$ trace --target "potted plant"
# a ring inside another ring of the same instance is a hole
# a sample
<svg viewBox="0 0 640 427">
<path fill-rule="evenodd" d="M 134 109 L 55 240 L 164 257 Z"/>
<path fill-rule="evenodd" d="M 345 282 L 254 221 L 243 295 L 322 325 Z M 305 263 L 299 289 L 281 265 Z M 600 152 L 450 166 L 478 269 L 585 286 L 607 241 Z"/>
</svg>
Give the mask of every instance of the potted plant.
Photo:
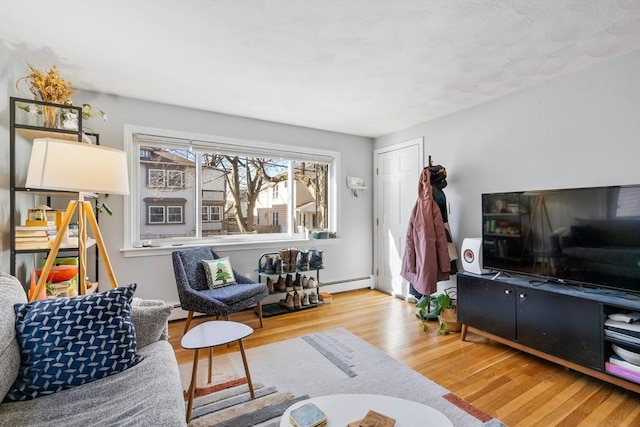
<svg viewBox="0 0 640 427">
<path fill-rule="evenodd" d="M 461 325 L 457 320 L 456 288 L 446 288 L 442 294 L 435 295 L 423 296 L 418 302 L 416 306 L 418 309 L 417 315 L 424 321 L 423 330 L 428 332 L 428 327 L 426 322 L 428 319 L 437 317 L 440 323 L 438 333 L 446 335 L 450 332 L 456 332 L 461 330 Z"/>
</svg>

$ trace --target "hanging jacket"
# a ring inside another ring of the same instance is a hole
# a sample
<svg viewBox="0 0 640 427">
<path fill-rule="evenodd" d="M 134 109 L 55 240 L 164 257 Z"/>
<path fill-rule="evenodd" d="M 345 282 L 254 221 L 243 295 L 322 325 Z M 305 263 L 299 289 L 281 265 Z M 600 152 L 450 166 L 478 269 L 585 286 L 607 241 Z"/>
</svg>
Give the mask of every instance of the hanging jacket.
<svg viewBox="0 0 640 427">
<path fill-rule="evenodd" d="M 418 292 L 424 295 L 429 295 L 437 291 L 437 281 L 449 280 L 450 264 L 445 230 L 440 210 L 432 195 L 429 169 L 425 168 L 422 172 L 419 181 L 418 198 L 412 211 L 406 237 L 406 246 L 402 261 L 401 276 L 410 282 Z"/>
</svg>

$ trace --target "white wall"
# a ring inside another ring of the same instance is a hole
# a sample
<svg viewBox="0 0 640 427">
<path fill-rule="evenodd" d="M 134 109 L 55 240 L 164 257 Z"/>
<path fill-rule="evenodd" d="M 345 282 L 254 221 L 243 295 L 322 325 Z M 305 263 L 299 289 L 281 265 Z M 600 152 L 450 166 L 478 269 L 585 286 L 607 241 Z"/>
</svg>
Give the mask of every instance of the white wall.
<svg viewBox="0 0 640 427">
<path fill-rule="evenodd" d="M 611 185 L 640 183 L 640 50 L 609 61 L 488 102 L 478 106 L 375 139 L 374 149 L 422 136 L 425 142 L 425 165 L 430 154 L 435 164 L 446 166 L 448 174 L 448 186 L 444 190 L 451 209 L 449 219 L 454 239 L 459 249 L 462 238 L 481 236 L 481 193 L 489 192 Z"/>
<path fill-rule="evenodd" d="M 85 124 L 100 134 L 101 145 L 123 149 L 123 126 L 126 124 L 284 144 L 300 147 L 315 147 L 339 152 L 341 157 L 338 187 L 339 220 L 338 229 L 340 240 L 312 241 L 296 246 L 309 248 L 314 246 L 323 247 L 326 267 L 321 274 L 322 281 L 334 281 L 369 276 L 372 271 L 372 198 L 369 194 L 355 199 L 346 187 L 346 176 L 362 176 L 372 181 L 372 139 L 233 116 L 212 113 L 99 93 L 82 91 L 73 97 L 75 105 L 87 102 L 107 112 L 109 121 L 105 122 L 96 117 Z M 114 210 L 114 216 L 100 215 L 100 226 L 119 284 L 138 282 L 138 296 L 145 298 L 158 298 L 173 302 L 177 299 L 169 249 L 161 255 L 129 258 L 120 253 L 124 241 L 123 230 L 125 218 L 123 196 L 110 196 L 107 204 Z M 0 190 L 0 219 L 2 223 L 2 270 L 9 272 L 8 233 L 8 152 L 8 97 L 17 94 L 14 83 L 28 71 L 23 60 L 11 56 L 4 46 L 0 46 L 3 67 L 0 105 L 3 106 L 1 135 L 3 142 L 0 155 L 2 186 Z M 230 255 L 234 267 L 243 272 L 251 272 L 257 268 L 257 258 L 264 252 L 270 252 L 292 245 L 286 241 L 269 245 L 219 250 L 222 255 Z M 5 66 L 14 71 L 5 74 Z M 101 278 L 107 277 L 102 267 Z"/>
</svg>

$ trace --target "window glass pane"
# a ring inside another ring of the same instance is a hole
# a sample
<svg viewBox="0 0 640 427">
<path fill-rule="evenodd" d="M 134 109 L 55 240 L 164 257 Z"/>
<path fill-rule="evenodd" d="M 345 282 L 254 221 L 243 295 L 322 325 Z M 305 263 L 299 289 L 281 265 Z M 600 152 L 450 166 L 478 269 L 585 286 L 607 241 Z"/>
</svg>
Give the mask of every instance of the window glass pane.
<svg viewBox="0 0 640 427">
<path fill-rule="evenodd" d="M 182 221 L 182 207 L 178 206 L 168 206 L 167 209 L 167 222 L 170 223 L 181 223 Z"/>
<path fill-rule="evenodd" d="M 165 175 L 164 170 L 158 169 L 148 169 L 148 187 L 164 187 L 165 183 Z"/>
<path fill-rule="evenodd" d="M 182 188 L 184 184 L 183 183 L 183 172 L 174 170 L 166 170 L 166 186 L 174 188 Z"/>
<path fill-rule="evenodd" d="M 195 162 L 197 157 L 187 149 L 172 148 L 170 147 L 145 145 L 140 147 L 139 170 L 139 177 L 148 177 L 148 184 L 139 186 L 140 207 L 141 217 L 138 223 L 140 239 L 165 239 L 189 237 L 195 237 L 197 232 L 196 221 L 197 216 L 201 215 L 200 209 L 201 205 L 196 203 L 197 188 Z"/>
<path fill-rule="evenodd" d="M 148 212 L 149 210 L 149 221 L 147 221 L 151 224 L 162 224 L 166 221 L 164 215 L 165 211 L 164 207 L 160 206 L 150 206 Z"/>
<path fill-rule="evenodd" d="M 202 211 L 201 218 L 202 222 L 208 222 L 209 220 L 209 208 L 208 206 L 204 206 L 202 207 Z"/>
<path fill-rule="evenodd" d="M 221 207 L 219 206 L 211 206 L 211 221 L 220 221 L 221 219 Z"/>
</svg>

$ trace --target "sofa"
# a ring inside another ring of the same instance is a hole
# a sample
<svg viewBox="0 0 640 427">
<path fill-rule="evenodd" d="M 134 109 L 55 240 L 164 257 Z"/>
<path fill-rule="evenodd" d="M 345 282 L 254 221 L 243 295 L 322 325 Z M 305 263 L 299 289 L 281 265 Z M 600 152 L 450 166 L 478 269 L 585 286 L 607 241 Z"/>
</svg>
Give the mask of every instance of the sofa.
<svg viewBox="0 0 640 427">
<path fill-rule="evenodd" d="M 0 426 L 167 426 L 186 426 L 184 397 L 177 364 L 172 347 L 167 340 L 166 328 L 168 316 L 172 308 L 159 301 L 145 301 L 131 298 L 125 310 L 133 325 L 134 333 L 128 335 L 135 337 L 128 350 L 132 355 L 133 365 L 122 371 L 44 395 L 26 400 L 7 402 L 7 396 L 12 393 L 18 378 L 23 372 L 25 345 L 21 347 L 21 331 L 18 327 L 18 303 L 26 303 L 27 297 L 21 284 L 14 276 L 0 272 L 0 394 L 3 398 L 0 408 Z"/>
<path fill-rule="evenodd" d="M 601 275 L 618 277 L 622 280 L 640 280 L 640 218 L 631 217 L 611 220 L 577 218 L 574 225 L 557 230 L 551 235 L 551 244 L 557 256 L 563 263 L 562 267 L 566 270 L 564 275 L 578 279 L 583 277 L 596 278 Z"/>
</svg>

